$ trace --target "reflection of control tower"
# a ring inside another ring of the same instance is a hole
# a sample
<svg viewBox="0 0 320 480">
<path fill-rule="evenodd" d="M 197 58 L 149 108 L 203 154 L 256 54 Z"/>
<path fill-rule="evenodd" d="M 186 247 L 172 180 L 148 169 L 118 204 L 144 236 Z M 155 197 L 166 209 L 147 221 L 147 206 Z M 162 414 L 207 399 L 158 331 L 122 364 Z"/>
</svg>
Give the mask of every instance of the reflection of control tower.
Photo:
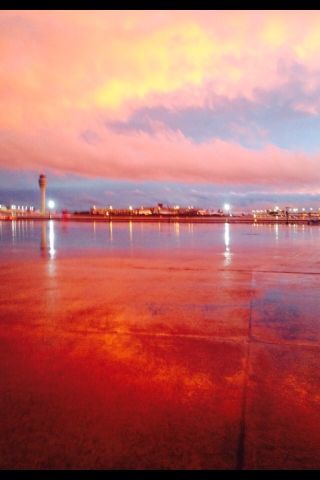
<svg viewBox="0 0 320 480">
<path fill-rule="evenodd" d="M 48 254 L 47 235 L 46 228 L 47 230 L 47 222 L 40 222 L 42 223 L 41 228 L 41 234 L 40 249 L 42 257 L 47 258 Z"/>
<path fill-rule="evenodd" d="M 45 175 L 43 174 L 42 173 L 39 177 L 39 185 L 41 193 L 41 208 L 40 210 L 42 215 L 45 215 L 46 211 L 46 192 L 47 180 Z"/>
</svg>

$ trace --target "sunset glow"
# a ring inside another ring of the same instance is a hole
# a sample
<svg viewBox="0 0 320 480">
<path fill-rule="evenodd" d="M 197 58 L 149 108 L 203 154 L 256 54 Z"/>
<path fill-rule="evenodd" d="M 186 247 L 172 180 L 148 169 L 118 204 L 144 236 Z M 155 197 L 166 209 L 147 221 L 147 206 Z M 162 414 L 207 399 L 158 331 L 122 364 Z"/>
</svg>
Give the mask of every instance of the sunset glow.
<svg viewBox="0 0 320 480">
<path fill-rule="evenodd" d="M 84 208 L 94 204 L 148 205 L 158 201 L 219 207 L 229 201 L 236 206 L 267 206 L 274 203 L 306 203 L 306 208 L 317 207 L 320 200 L 320 138 L 319 134 L 320 118 L 319 80 L 320 56 L 319 11 L 30 11 L 1 11 L 0 16 L 1 72 L 0 148 L 0 185 L 3 202 L 34 202 L 33 192 L 39 172 L 45 171 L 62 206 Z"/>
</svg>

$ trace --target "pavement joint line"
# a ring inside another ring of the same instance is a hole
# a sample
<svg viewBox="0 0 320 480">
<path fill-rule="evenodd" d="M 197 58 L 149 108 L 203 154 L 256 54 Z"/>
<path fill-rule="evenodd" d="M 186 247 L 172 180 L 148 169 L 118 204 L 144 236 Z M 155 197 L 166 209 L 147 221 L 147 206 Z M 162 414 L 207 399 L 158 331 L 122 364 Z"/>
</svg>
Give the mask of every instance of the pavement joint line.
<svg viewBox="0 0 320 480">
<path fill-rule="evenodd" d="M 113 331 L 102 331 L 74 330 L 63 330 L 63 333 L 69 334 L 102 335 L 136 336 L 163 337 L 169 337 L 195 339 L 199 339 L 217 341 L 222 343 L 239 344 L 246 343 L 249 341 L 256 344 L 277 346 L 279 347 L 302 348 L 313 350 L 320 350 L 320 344 L 294 343 L 269 341 L 257 338 L 250 333 L 249 339 L 247 339 L 243 336 L 239 336 L 238 338 L 232 337 L 222 337 L 218 335 L 202 334 L 186 334 L 158 332 L 139 332 L 129 331 L 125 332 Z M 18 328 L 25 325 L 22 323 L 12 325 L 8 322 L 0 322 L 3 327 L 4 325 Z M 31 327 L 34 329 L 43 327 L 43 324 L 30 324 L 27 328 Z"/>
<path fill-rule="evenodd" d="M 95 335 L 108 335 L 131 336 L 168 337 L 181 338 L 210 340 L 214 340 L 219 341 L 223 343 L 227 343 L 240 344 L 246 342 L 246 339 L 243 337 L 236 338 L 230 337 L 223 337 L 216 335 L 202 334 L 181 334 L 154 332 L 130 332 L 107 331 L 103 331 L 73 330 L 69 330 L 65 329 L 62 333 L 72 335 L 76 334 Z M 33 327 L 34 329 L 43 327 L 43 324 L 32 324 L 27 327 Z M 12 327 L 20 327 L 25 325 L 21 323 L 18 325 L 16 324 Z M 8 325 L 9 321 L 5 324 Z"/>
<path fill-rule="evenodd" d="M 318 350 L 320 349 L 320 345 L 318 344 L 294 343 L 296 342 L 289 343 L 287 342 L 276 342 L 265 340 L 259 339 L 253 336 L 252 337 L 251 339 L 252 343 L 256 343 L 266 345 L 271 345 L 276 346 L 287 347 L 296 348 L 296 347 L 312 349 Z"/>
<path fill-rule="evenodd" d="M 227 272 L 242 273 L 252 273 L 281 274 L 286 274 L 307 275 L 320 275 L 320 272 L 307 272 L 291 271 L 287 271 L 267 270 L 257 270 L 251 271 L 253 270 L 238 269 L 240 270 L 232 269 L 227 269 L 229 270 L 221 269 L 216 270 L 219 271 Z"/>
<path fill-rule="evenodd" d="M 246 433 L 246 424 L 247 402 L 247 396 L 249 377 L 250 351 L 252 337 L 251 333 L 252 329 L 252 320 L 253 298 L 253 287 L 251 290 L 250 307 L 248 323 L 247 340 L 247 348 L 245 360 L 244 371 L 244 379 L 242 397 L 241 405 L 240 428 L 238 440 L 237 454 L 236 459 L 236 470 L 242 470 L 244 469 L 246 453 L 245 447 Z M 251 286 L 253 286 L 254 281 L 253 277 L 255 272 L 251 272 Z"/>
</svg>

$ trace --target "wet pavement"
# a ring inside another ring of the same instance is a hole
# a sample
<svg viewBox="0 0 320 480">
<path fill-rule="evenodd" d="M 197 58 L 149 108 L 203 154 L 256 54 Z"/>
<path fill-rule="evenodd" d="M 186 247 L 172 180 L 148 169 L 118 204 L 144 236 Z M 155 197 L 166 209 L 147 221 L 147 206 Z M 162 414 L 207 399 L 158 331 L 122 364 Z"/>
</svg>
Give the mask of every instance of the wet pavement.
<svg viewBox="0 0 320 480">
<path fill-rule="evenodd" d="M 0 468 L 65 469 L 303 469 L 320 467 L 320 377 L 319 369 L 320 335 L 319 305 L 320 264 L 319 229 L 315 227 L 293 229 L 246 226 L 232 234 L 237 226 L 200 228 L 201 235 L 223 234 L 222 241 L 197 248 L 197 240 L 186 227 L 186 241 L 177 248 L 160 249 L 157 235 L 155 249 L 131 248 L 104 251 L 89 249 L 76 256 L 70 248 L 66 255 L 59 256 L 59 250 L 50 237 L 51 224 L 46 232 L 50 241 L 44 241 L 33 231 L 29 250 L 21 254 L 20 248 L 30 237 L 16 238 L 16 243 L 2 243 L 8 251 L 7 258 L 2 251 L 0 275 L 0 389 L 1 432 L 0 439 Z M 172 226 L 172 243 L 177 240 L 176 227 Z"/>
</svg>

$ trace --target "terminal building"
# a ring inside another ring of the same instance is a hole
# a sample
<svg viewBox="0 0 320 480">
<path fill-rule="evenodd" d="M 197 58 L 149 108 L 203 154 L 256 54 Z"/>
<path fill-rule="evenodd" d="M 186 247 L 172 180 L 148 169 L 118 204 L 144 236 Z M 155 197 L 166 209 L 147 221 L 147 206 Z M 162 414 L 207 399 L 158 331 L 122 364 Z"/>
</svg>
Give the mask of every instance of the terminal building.
<svg viewBox="0 0 320 480">
<path fill-rule="evenodd" d="M 177 205 L 175 206 L 165 206 L 159 202 L 157 206 L 147 207 L 142 206 L 138 208 L 134 208 L 130 206 L 126 209 L 115 209 L 111 206 L 103 208 L 93 206 L 90 211 L 91 215 L 104 216 L 170 216 L 172 217 L 177 216 L 189 216 L 206 215 L 210 215 L 210 212 L 207 210 L 199 209 L 192 207 L 183 208 Z"/>
</svg>

